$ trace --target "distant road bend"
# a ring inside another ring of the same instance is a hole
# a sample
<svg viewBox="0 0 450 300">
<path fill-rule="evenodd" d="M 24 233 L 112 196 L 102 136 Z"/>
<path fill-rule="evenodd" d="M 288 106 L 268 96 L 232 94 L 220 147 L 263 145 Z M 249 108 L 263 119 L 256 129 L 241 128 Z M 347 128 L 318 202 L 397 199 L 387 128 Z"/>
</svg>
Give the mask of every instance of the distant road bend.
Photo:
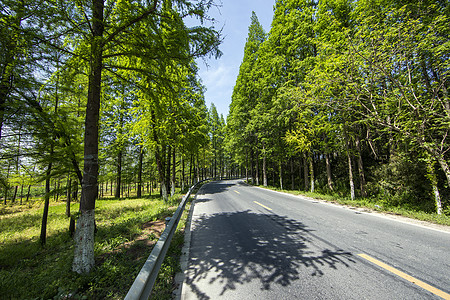
<svg viewBox="0 0 450 300">
<path fill-rule="evenodd" d="M 371 213 L 365 213 L 334 205 L 245 185 L 241 180 L 211 182 L 203 186 L 197 196 L 193 210 L 187 264 L 184 281 L 178 296 L 182 299 L 404 299 L 450 299 L 450 233 L 400 222 Z"/>
</svg>

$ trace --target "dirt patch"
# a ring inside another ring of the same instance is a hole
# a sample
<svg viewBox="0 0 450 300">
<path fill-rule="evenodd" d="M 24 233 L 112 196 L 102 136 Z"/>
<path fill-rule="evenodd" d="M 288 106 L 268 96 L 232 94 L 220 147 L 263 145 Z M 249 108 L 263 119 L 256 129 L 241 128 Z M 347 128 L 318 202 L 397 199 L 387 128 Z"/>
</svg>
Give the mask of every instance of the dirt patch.
<svg viewBox="0 0 450 300">
<path fill-rule="evenodd" d="M 153 233 L 154 234 L 159 238 L 165 228 L 165 221 L 164 219 L 160 219 L 155 221 L 147 222 L 142 225 L 143 233 L 137 238 L 138 240 L 142 238 L 143 236 L 148 235 Z"/>
<path fill-rule="evenodd" d="M 96 259 L 96 264 L 101 265 L 107 259 L 113 255 L 122 252 L 131 257 L 132 260 L 139 260 L 149 255 L 153 247 L 157 241 L 160 237 L 165 228 L 165 219 L 158 219 L 160 220 L 146 222 L 141 226 L 142 230 L 141 234 L 131 241 L 126 242 L 121 245 L 113 250 L 98 256 Z"/>
<path fill-rule="evenodd" d="M 126 251 L 127 255 L 131 256 L 135 260 L 139 260 L 144 256 L 148 255 L 155 244 L 161 235 L 165 228 L 165 220 L 157 220 L 155 221 L 147 222 L 142 225 L 142 233 L 132 241 L 125 243 L 122 248 Z"/>
</svg>

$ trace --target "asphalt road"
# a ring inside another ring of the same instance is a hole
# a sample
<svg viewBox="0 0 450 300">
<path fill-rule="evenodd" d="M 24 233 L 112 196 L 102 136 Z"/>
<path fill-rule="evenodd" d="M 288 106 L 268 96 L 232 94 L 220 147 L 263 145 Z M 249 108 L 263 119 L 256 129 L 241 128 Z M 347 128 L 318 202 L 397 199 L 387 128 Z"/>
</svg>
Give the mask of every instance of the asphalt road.
<svg viewBox="0 0 450 300">
<path fill-rule="evenodd" d="M 203 186 L 197 195 L 192 213 L 191 228 L 184 282 L 180 293 L 181 299 L 402 299 L 450 299 L 450 233 L 400 222 L 374 213 L 366 213 L 339 206 L 266 190 L 246 185 L 238 180 L 213 182 Z"/>
</svg>

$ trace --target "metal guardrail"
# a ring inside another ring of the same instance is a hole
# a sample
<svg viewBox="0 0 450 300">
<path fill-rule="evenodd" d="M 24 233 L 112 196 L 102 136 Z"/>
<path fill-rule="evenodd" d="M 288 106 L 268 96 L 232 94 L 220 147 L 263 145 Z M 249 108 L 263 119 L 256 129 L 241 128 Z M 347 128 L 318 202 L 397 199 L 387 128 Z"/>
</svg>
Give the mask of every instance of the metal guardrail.
<svg viewBox="0 0 450 300">
<path fill-rule="evenodd" d="M 150 295 L 166 253 L 169 247 L 187 201 L 195 187 L 199 184 L 212 179 L 207 179 L 198 182 L 190 188 L 187 194 L 182 199 L 182 200 L 174 214 L 168 223 L 164 231 L 154 247 L 135 280 L 133 284 L 126 295 L 125 300 L 148 299 Z"/>
</svg>

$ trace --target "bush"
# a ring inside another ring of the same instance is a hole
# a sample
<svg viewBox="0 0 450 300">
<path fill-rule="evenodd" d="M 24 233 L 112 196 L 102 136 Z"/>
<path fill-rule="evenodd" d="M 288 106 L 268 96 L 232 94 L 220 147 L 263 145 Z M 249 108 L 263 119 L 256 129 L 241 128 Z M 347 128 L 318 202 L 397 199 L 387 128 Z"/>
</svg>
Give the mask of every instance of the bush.
<svg viewBox="0 0 450 300">
<path fill-rule="evenodd" d="M 424 162 L 419 159 L 416 155 L 410 153 L 407 155 L 399 153 L 391 157 L 389 163 L 378 166 L 372 172 L 373 176 L 367 186 L 369 194 L 376 196 L 382 204 L 390 206 L 401 206 L 413 209 L 419 209 L 427 212 L 431 212 L 435 211 L 434 202 L 431 185 L 426 176 L 426 166 Z"/>
</svg>

